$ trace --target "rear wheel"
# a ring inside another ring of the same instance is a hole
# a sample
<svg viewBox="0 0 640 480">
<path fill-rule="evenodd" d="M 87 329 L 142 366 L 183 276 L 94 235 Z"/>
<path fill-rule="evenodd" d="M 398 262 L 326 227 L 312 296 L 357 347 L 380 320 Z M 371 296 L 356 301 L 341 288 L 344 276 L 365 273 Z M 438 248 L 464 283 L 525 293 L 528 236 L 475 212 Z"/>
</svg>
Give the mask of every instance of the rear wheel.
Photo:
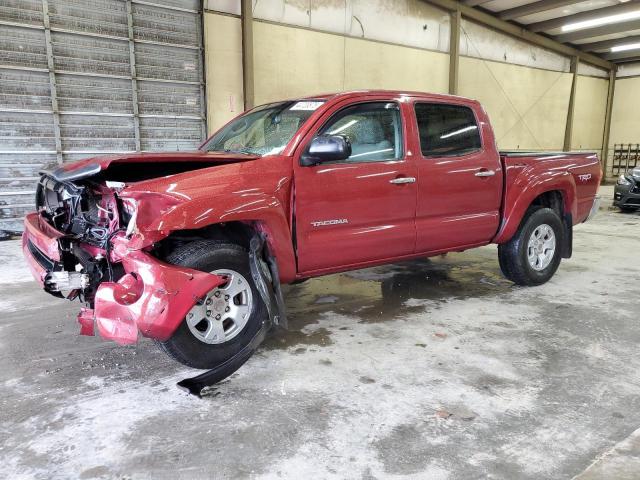
<svg viewBox="0 0 640 480">
<path fill-rule="evenodd" d="M 174 250 L 165 260 L 169 263 L 225 276 L 228 282 L 209 291 L 189 312 L 174 334 L 165 342 L 157 342 L 168 355 L 183 364 L 194 368 L 211 369 L 226 361 L 246 346 L 259 329 L 268 312 L 252 279 L 247 250 L 241 246 L 227 241 L 213 240 L 203 240 L 186 244 Z"/>
<path fill-rule="evenodd" d="M 500 267 L 505 277 L 517 284 L 528 286 L 539 285 L 546 282 L 553 276 L 561 261 L 561 250 L 564 238 L 564 229 L 562 221 L 556 211 L 549 208 L 539 206 L 530 208 L 514 236 L 507 242 L 498 246 L 499 259 Z"/>
</svg>

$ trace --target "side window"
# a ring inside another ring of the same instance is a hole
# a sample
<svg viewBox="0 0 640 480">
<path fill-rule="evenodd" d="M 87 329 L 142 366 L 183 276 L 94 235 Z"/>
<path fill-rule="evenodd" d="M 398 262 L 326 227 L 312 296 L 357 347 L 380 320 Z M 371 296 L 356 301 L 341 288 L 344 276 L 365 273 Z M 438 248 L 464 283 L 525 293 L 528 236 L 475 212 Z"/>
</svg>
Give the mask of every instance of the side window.
<svg viewBox="0 0 640 480">
<path fill-rule="evenodd" d="M 348 138 L 352 147 L 352 154 L 345 162 L 368 162 L 393 160 L 402 158 L 403 154 L 402 130 L 399 107 L 396 103 L 382 102 L 358 104 L 348 107 L 338 112 L 323 126 L 318 134 L 335 135 L 342 135 Z"/>
<path fill-rule="evenodd" d="M 480 133 L 472 110 L 467 107 L 455 105 L 416 103 L 415 107 L 422 154 L 426 156 L 457 156 L 466 154 L 481 149 Z"/>
</svg>

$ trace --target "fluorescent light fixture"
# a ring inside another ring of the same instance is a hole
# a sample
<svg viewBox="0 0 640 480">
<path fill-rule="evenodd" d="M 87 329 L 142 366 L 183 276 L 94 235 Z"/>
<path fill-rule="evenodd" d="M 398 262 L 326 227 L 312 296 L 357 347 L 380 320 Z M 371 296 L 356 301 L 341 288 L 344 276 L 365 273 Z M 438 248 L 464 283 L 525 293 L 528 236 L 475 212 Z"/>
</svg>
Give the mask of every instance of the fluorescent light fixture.
<svg viewBox="0 0 640 480">
<path fill-rule="evenodd" d="M 335 129 L 327 133 L 331 134 L 329 135 L 334 135 L 342 131 L 355 124 L 359 120 L 355 120 L 355 119 L 348 122 L 342 126 Z"/>
<path fill-rule="evenodd" d="M 477 129 L 477 125 L 473 125 L 471 126 L 465 127 L 461 129 L 451 132 L 447 134 L 443 135 L 440 136 L 440 139 L 445 139 L 454 136 L 458 135 L 465 132 Z"/>
<path fill-rule="evenodd" d="M 388 148 L 384 149 L 371 151 L 366 152 L 352 155 L 351 156 L 350 158 L 360 157 L 365 155 L 369 155 L 378 153 L 382 153 L 386 152 L 393 151 L 393 148 Z"/>
<path fill-rule="evenodd" d="M 640 18 L 640 10 L 621 14 L 607 16 L 589 20 L 569 24 L 562 26 L 562 31 L 565 32 L 595 27 L 608 24 L 617 23 Z"/>
<path fill-rule="evenodd" d="M 618 52 L 637 49 L 640 49 L 640 43 L 633 43 L 631 44 L 621 45 L 615 46 L 611 48 L 611 52 Z"/>
</svg>

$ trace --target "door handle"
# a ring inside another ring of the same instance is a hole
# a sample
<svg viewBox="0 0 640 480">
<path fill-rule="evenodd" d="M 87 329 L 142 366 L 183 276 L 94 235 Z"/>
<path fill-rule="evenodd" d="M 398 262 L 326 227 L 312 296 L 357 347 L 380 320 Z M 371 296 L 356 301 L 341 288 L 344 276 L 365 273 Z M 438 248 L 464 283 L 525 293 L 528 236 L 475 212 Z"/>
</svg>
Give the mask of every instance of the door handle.
<svg viewBox="0 0 640 480">
<path fill-rule="evenodd" d="M 389 183 L 399 185 L 413 183 L 417 182 L 415 177 L 399 177 L 389 181 Z"/>
<path fill-rule="evenodd" d="M 490 170 L 482 169 L 474 174 L 477 177 L 489 177 L 494 176 L 496 172 L 494 170 Z"/>
</svg>

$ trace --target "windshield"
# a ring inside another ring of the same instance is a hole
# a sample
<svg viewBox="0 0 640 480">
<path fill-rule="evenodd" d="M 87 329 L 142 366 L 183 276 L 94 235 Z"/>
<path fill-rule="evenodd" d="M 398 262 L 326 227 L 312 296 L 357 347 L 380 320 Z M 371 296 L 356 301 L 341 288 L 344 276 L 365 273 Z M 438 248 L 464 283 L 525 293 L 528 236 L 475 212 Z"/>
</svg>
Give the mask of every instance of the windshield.
<svg viewBox="0 0 640 480">
<path fill-rule="evenodd" d="M 297 131 L 316 109 L 323 104 L 324 100 L 315 100 L 311 101 L 293 101 L 270 104 L 255 108 L 244 115 L 236 119 L 212 136 L 201 149 L 207 151 L 214 151 L 253 154 L 258 155 L 269 155 L 281 153 Z"/>
</svg>

